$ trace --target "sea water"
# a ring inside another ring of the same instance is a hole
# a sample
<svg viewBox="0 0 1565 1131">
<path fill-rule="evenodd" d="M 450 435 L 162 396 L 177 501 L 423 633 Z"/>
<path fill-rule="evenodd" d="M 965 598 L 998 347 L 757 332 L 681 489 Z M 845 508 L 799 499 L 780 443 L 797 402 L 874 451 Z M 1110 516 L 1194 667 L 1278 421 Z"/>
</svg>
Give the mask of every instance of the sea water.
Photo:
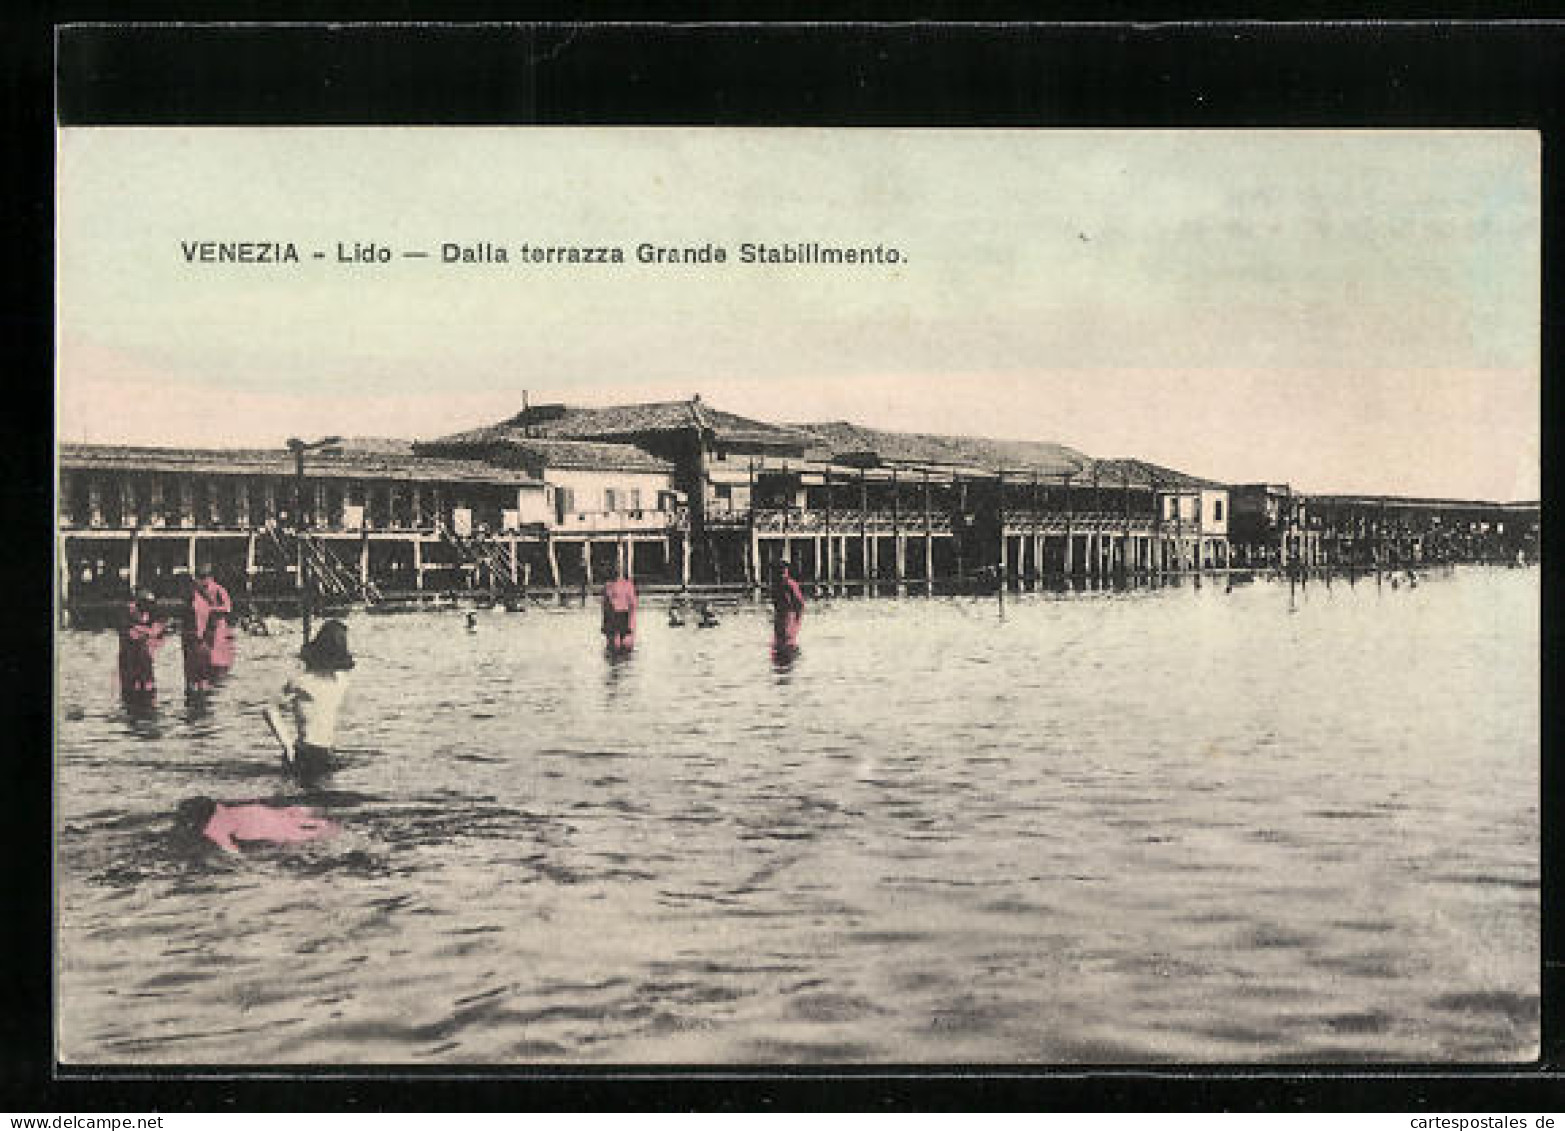
<svg viewBox="0 0 1565 1131">
<path fill-rule="evenodd" d="M 67 630 L 58 637 L 58 1054 L 70 1064 L 1091 1063 L 1522 1060 L 1537 1055 L 1539 1035 L 1539 573 L 1470 567 L 1405 581 L 1287 581 L 959 598 L 827 598 L 810 601 L 797 657 L 772 654 L 769 610 L 741 601 L 714 628 L 668 627 L 661 606 L 645 604 L 634 656 L 606 659 L 592 606 L 479 611 L 474 633 L 452 612 L 348 617 L 356 664 L 335 775 L 308 794 L 285 778 L 259 711 L 296 666 L 297 626 L 273 620 L 274 636 L 240 638 L 236 671 L 206 705 L 184 705 L 176 641 L 158 659 L 163 705 L 152 720 L 129 719 L 116 699 L 114 634 Z M 312 805 L 343 828 L 335 838 L 305 845 L 198 851 L 172 834 L 176 804 L 197 796 Z"/>
</svg>

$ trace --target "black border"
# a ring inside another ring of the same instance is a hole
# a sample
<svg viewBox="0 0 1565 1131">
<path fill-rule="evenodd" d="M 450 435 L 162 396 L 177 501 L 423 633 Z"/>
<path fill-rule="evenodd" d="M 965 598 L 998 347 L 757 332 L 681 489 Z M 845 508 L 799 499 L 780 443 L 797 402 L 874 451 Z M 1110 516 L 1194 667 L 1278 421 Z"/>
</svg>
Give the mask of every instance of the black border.
<svg viewBox="0 0 1565 1131">
<path fill-rule="evenodd" d="M 7 321 L 23 349 L 13 360 L 24 391 L 52 390 L 52 163 L 55 110 L 62 124 L 653 124 L 798 126 L 1225 127 L 1249 126 L 1530 128 L 1542 132 L 1544 157 L 1543 394 L 1545 496 L 1554 497 L 1561 184 L 1558 148 L 1565 95 L 1565 24 L 1546 22 L 1162 22 L 1158 19 L 1068 23 L 930 23 L 930 16 L 970 16 L 942 5 L 896 23 L 862 10 L 854 22 L 776 24 L 671 22 L 478 25 L 99 24 L 96 20 L 495 19 L 469 3 L 414 13 L 412 4 L 238 4 L 228 6 L 61 4 L 37 10 L 0 44 L 11 147 L 30 156 L 6 181 L 17 194 L 8 260 L 17 284 Z M 1506 1070 L 1443 1066 L 1074 1068 L 675 1069 L 464 1072 L 411 1070 L 54 1074 L 50 1028 L 50 718 L 51 435 L 47 409 L 29 421 L 10 413 L 0 471 L 13 540 L 11 644 L 0 661 L 0 702 L 15 740 L 2 760 L 18 816 L 9 826 L 3 907 L 29 911 L 6 916 L 0 1107 L 13 1111 L 394 1110 L 871 1110 L 1070 1109 L 1507 1111 L 1560 1109 L 1561 1028 L 1560 771 L 1552 766 L 1560 719 L 1547 694 L 1557 688 L 1559 537 L 1545 502 L 1543 842 L 1543 1061 Z M 57 108 L 52 99 L 56 43 L 66 84 Z"/>
</svg>

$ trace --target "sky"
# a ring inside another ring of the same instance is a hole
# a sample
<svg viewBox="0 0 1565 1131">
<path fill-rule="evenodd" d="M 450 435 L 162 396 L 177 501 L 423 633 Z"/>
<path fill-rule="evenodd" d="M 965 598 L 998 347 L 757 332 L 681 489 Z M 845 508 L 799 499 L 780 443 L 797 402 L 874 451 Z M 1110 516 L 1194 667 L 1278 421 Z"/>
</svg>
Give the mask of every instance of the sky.
<svg viewBox="0 0 1565 1131">
<path fill-rule="evenodd" d="M 165 445 L 280 446 L 288 436 L 434 436 L 509 417 L 524 401 L 595 404 L 701 396 L 717 407 L 774 421 L 851 420 L 874 427 L 1056 441 L 1098 457 L 1135 456 L 1219 480 L 1289 482 L 1299 489 L 1528 500 L 1539 497 L 1540 159 L 1537 134 L 1523 131 L 1143 131 L 446 128 L 62 129 L 58 146 L 57 430 L 61 440 Z M 740 264 L 741 243 L 895 247 L 901 263 L 864 265 Z M 190 263 L 185 248 L 202 240 L 293 243 L 301 263 Z M 520 246 L 621 246 L 630 263 L 569 266 L 518 262 Z M 726 264 L 661 266 L 634 261 L 637 245 L 725 247 Z M 505 246 L 510 263 L 443 264 L 441 244 Z M 337 244 L 386 247 L 389 263 L 337 262 Z"/>
</svg>

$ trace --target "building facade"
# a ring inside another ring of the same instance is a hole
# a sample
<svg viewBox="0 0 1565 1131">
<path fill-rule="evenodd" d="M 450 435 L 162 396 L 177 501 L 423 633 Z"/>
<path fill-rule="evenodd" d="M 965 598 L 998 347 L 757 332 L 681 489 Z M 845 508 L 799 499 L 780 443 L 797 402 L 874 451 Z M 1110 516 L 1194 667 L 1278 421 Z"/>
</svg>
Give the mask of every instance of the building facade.
<svg viewBox="0 0 1565 1131">
<path fill-rule="evenodd" d="M 616 572 L 665 584 L 760 584 L 781 559 L 802 579 L 818 583 L 898 583 L 973 578 L 1015 584 L 1047 578 L 1149 576 L 1241 566 L 1360 567 L 1428 561 L 1537 559 L 1539 505 L 1296 493 L 1286 484 L 1227 485 L 1133 458 L 1095 459 L 1061 444 L 887 431 L 842 421 L 780 426 L 722 411 L 695 399 L 598 408 L 532 405 L 503 422 L 427 441 L 345 440 L 307 453 L 302 471 L 286 449 L 170 449 L 61 444 L 58 522 L 61 606 L 114 602 L 143 587 L 169 596 L 202 565 L 210 565 L 233 592 L 258 599 L 294 595 L 309 578 L 326 598 L 348 601 L 473 590 L 511 596 L 533 586 L 588 587 Z"/>
</svg>

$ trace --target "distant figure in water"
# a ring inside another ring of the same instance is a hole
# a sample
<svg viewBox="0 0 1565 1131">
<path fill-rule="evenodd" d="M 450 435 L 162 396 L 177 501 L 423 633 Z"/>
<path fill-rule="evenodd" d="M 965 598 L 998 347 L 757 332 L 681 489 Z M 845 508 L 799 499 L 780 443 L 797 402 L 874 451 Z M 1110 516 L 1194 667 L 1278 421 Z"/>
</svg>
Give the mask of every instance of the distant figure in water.
<svg viewBox="0 0 1565 1131">
<path fill-rule="evenodd" d="M 167 624 L 156 615 L 156 599 L 150 591 L 142 590 L 125 609 L 119 629 L 119 676 L 121 696 L 127 707 L 134 711 L 147 711 L 156 705 L 156 691 L 154 656 L 163 643 Z"/>
<path fill-rule="evenodd" d="M 206 639 L 211 677 L 214 681 L 220 680 L 228 674 L 234 663 L 234 636 L 232 627 L 233 603 L 227 590 L 215 579 L 211 566 L 205 566 L 198 571 L 196 586 L 207 604 Z"/>
<path fill-rule="evenodd" d="M 683 627 L 685 623 L 685 617 L 682 605 L 676 603 L 670 607 L 668 615 L 668 623 L 670 627 Z"/>
<path fill-rule="evenodd" d="M 622 570 L 616 569 L 614 576 L 604 587 L 602 598 L 602 630 L 608 651 L 613 654 L 627 654 L 634 648 L 638 600 L 634 583 L 625 577 Z"/>
<path fill-rule="evenodd" d="M 478 629 L 477 613 L 469 610 L 466 614 L 466 630 L 470 633 L 476 633 Z"/>
<path fill-rule="evenodd" d="M 349 682 L 348 672 L 356 666 L 347 643 L 347 627 L 341 620 L 329 619 L 299 653 L 305 669 L 285 683 L 279 703 L 266 711 L 266 718 L 283 749 L 284 759 L 303 784 L 310 785 L 329 772 L 340 712 Z"/>
<path fill-rule="evenodd" d="M 780 652 L 792 652 L 796 650 L 804 609 L 804 598 L 798 582 L 792 577 L 791 564 L 785 560 L 776 564 L 771 596 L 774 610 L 774 648 Z"/>
<path fill-rule="evenodd" d="M 340 831 L 340 826 L 302 806 L 276 807 L 257 802 L 221 803 L 206 797 L 194 797 L 181 802 L 176 811 L 177 830 L 183 834 L 201 836 L 227 853 L 238 853 L 242 844 L 291 844 L 323 839 Z"/>
<path fill-rule="evenodd" d="M 252 636 L 267 636 L 271 634 L 269 625 L 263 616 L 251 608 L 239 617 L 239 624 L 246 634 Z"/>
<path fill-rule="evenodd" d="M 718 626 L 721 622 L 710 602 L 702 601 L 698 607 L 699 616 L 698 627 L 709 628 Z"/>
<path fill-rule="evenodd" d="M 210 635 L 212 606 L 198 578 L 189 576 L 186 583 L 185 597 L 180 619 L 180 625 L 186 696 L 198 696 L 213 689 L 212 653 Z"/>
</svg>

